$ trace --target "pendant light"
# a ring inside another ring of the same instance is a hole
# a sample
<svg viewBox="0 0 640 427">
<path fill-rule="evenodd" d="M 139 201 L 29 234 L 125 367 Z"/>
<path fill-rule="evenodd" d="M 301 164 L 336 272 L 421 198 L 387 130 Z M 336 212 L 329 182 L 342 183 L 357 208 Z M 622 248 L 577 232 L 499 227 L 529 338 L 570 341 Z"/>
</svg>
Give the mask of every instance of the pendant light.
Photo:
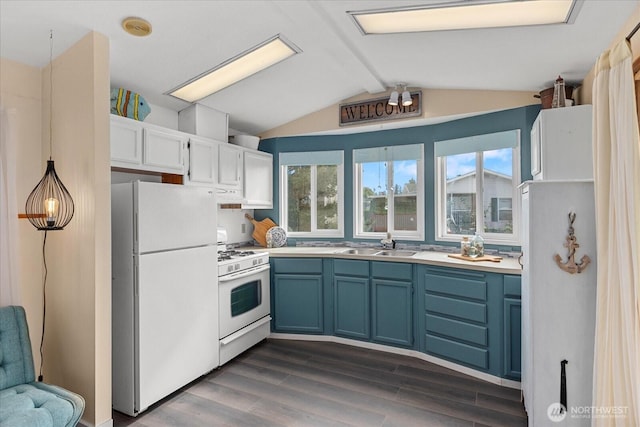
<svg viewBox="0 0 640 427">
<path fill-rule="evenodd" d="M 410 94 L 405 85 L 402 95 L 402 105 L 404 106 L 408 106 L 412 105 L 413 101 Z"/>
<path fill-rule="evenodd" d="M 397 84 L 396 86 L 392 92 L 388 101 L 388 104 L 392 106 L 396 106 L 398 105 L 399 95 L 397 89 Z"/>
<path fill-rule="evenodd" d="M 54 162 L 52 159 L 52 135 L 53 109 L 52 105 L 53 101 L 53 33 L 51 30 L 50 35 L 50 98 L 49 135 L 50 155 L 45 173 L 40 181 L 28 196 L 25 207 L 26 215 L 32 225 L 39 230 L 47 231 L 62 230 L 70 221 L 74 214 L 74 204 L 73 199 L 55 171 Z"/>
</svg>

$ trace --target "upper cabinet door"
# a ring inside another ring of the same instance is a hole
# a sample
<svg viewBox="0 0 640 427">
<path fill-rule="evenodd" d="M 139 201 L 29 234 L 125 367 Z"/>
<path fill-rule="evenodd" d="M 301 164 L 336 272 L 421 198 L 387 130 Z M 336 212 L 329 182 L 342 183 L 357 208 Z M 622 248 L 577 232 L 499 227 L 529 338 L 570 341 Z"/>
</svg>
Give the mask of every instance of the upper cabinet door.
<svg viewBox="0 0 640 427">
<path fill-rule="evenodd" d="M 217 162 L 217 154 L 218 146 L 214 141 L 195 137 L 189 138 L 188 161 L 189 159 L 186 183 L 195 185 L 214 186 L 216 182 Z"/>
<path fill-rule="evenodd" d="M 244 197 L 242 207 L 251 209 L 255 208 L 270 209 L 273 207 L 273 158 L 271 154 L 262 152 L 244 151 Z"/>
<path fill-rule="evenodd" d="M 112 116 L 111 120 L 110 135 L 110 145 L 112 165 L 127 168 L 135 168 L 142 164 L 142 149 L 143 129 L 141 124 L 132 120 Z"/>
<path fill-rule="evenodd" d="M 220 144 L 218 154 L 219 154 L 218 183 L 219 186 L 227 188 L 242 189 L 242 169 L 243 163 L 242 158 L 242 151 L 241 149 L 230 144 Z"/>
<path fill-rule="evenodd" d="M 169 130 L 153 128 L 144 128 L 143 163 L 147 166 L 149 170 L 155 170 L 159 172 L 168 172 L 178 174 L 184 174 L 183 153 L 183 149 L 186 143 L 187 139 L 185 135 L 179 132 L 173 132 Z"/>
</svg>

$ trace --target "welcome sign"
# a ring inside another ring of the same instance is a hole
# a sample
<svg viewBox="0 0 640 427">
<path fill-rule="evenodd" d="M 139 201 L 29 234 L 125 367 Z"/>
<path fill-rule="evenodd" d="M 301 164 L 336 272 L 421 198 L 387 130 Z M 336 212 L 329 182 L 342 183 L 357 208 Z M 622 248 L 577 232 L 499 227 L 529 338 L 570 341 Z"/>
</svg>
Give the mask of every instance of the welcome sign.
<svg viewBox="0 0 640 427">
<path fill-rule="evenodd" d="M 409 106 L 402 106 L 401 104 L 394 106 L 388 104 L 388 97 L 379 98 L 340 105 L 339 120 L 339 125 L 342 126 L 370 122 L 408 118 L 422 115 L 421 106 L 421 92 L 410 92 L 413 103 Z"/>
</svg>

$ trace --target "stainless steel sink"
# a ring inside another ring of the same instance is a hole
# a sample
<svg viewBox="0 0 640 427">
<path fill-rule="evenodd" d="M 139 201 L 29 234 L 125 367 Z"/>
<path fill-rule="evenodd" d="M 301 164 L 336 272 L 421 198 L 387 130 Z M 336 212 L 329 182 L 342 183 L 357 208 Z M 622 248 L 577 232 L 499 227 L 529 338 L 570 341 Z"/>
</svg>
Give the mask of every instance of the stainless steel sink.
<svg viewBox="0 0 640 427">
<path fill-rule="evenodd" d="M 415 251 L 401 250 L 384 250 L 376 253 L 373 255 L 380 256 L 401 257 L 409 257 L 414 256 L 416 252 Z"/>
<path fill-rule="evenodd" d="M 378 250 L 380 249 L 370 248 L 351 248 L 347 249 L 341 250 L 335 252 L 335 253 L 340 254 L 361 255 L 371 255 L 375 254 L 380 251 Z"/>
</svg>

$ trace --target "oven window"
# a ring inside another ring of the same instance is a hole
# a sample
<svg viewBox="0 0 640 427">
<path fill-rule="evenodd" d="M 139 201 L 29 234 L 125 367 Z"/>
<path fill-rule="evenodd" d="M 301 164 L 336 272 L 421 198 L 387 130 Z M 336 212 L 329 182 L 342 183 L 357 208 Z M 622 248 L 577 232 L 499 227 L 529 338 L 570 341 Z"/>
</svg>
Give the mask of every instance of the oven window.
<svg viewBox="0 0 640 427">
<path fill-rule="evenodd" d="M 231 313 L 232 317 L 238 316 L 259 306 L 261 302 L 261 280 L 256 280 L 237 287 L 231 291 Z"/>
</svg>

